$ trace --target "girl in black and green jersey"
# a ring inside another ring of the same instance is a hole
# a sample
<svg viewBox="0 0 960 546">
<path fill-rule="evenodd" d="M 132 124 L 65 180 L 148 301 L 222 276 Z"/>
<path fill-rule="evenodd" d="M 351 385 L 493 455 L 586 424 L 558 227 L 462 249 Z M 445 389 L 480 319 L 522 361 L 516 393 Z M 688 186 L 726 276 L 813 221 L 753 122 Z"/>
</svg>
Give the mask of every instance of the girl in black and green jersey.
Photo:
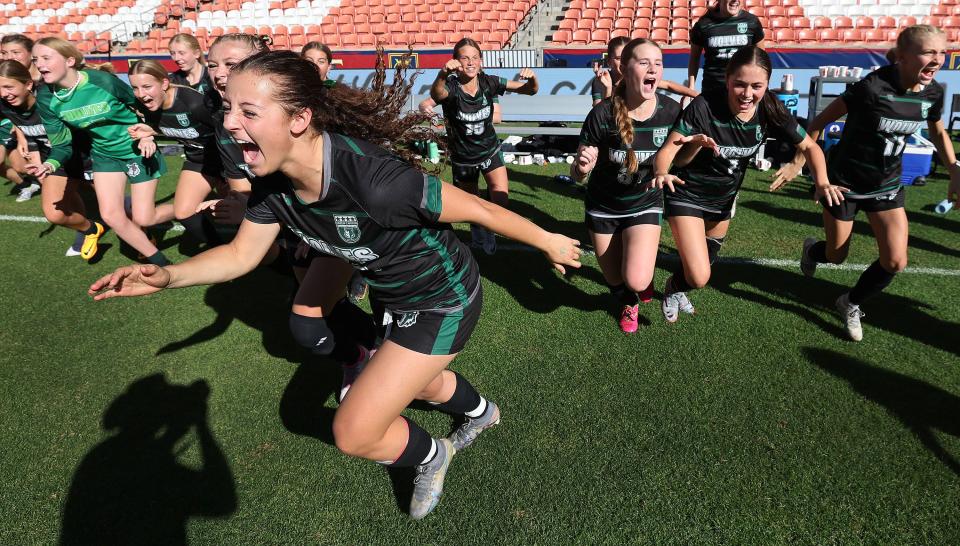
<svg viewBox="0 0 960 546">
<path fill-rule="evenodd" d="M 619 323 L 623 333 L 634 333 L 638 327 L 638 301 L 651 301 L 652 283 L 660 237 L 663 200 L 662 190 L 651 186 L 653 157 L 666 138 L 681 109 L 677 101 L 656 92 L 663 73 L 662 53 L 657 43 L 644 39 L 634 39 L 623 48 L 623 78 L 617 85 L 612 98 L 595 106 L 586 118 L 581 133 L 577 159 L 572 168 L 572 175 L 580 181 L 591 173 L 587 189 L 585 219 L 603 275 L 611 291 L 622 306 Z"/>
<path fill-rule="evenodd" d="M 453 56 L 439 72 L 431 88 L 431 98 L 442 107 L 447 126 L 447 138 L 454 184 L 470 193 L 477 194 L 479 177 L 482 173 L 488 187 L 489 200 L 503 207 L 508 206 L 509 184 L 507 171 L 502 159 L 498 137 L 493 126 L 494 104 L 498 97 L 509 91 L 532 96 L 539 90 L 535 73 L 527 67 L 519 72 L 520 81 L 513 81 L 483 73 L 480 45 L 470 38 L 463 38 L 454 46 Z M 483 248 L 488 255 L 496 251 L 495 236 L 480 226 L 472 227 L 472 244 Z"/>
<path fill-rule="evenodd" d="M 944 88 L 933 79 L 944 62 L 947 44 L 943 31 L 927 24 L 905 28 L 899 35 L 895 52 L 897 63 L 878 69 L 850 87 L 810 123 L 810 135 L 815 138 L 827 124 L 846 114 L 846 120 L 840 142 L 829 150 L 828 172 L 831 180 L 843 189 L 845 199 L 839 202 L 822 201 L 826 241 L 808 238 L 804 243 L 801 259 L 801 271 L 808 276 L 813 276 L 817 263 L 842 263 L 847 257 L 855 215 L 861 210 L 866 213 L 878 245 L 879 256 L 860 277 L 855 286 L 836 300 L 835 304 L 843 319 L 850 339 L 862 340 L 861 304 L 868 298 L 881 292 L 907 264 L 908 242 L 908 222 L 904 208 L 904 192 L 901 184 L 902 156 L 908 137 L 926 127 L 944 165 L 948 166 L 952 187 L 960 190 L 960 171 L 949 135 L 942 120 Z M 796 157 L 793 162 L 782 167 L 770 189 L 777 189 L 798 174 L 804 163 L 804 157 Z"/>
<path fill-rule="evenodd" d="M 134 63 L 130 68 L 129 77 L 135 95 L 142 104 L 144 123 L 134 125 L 127 129 L 133 139 L 155 136 L 158 132 L 183 144 L 186 158 L 179 176 L 174 201 L 174 214 L 191 236 L 198 241 L 207 244 L 220 244 L 221 240 L 208 216 L 195 211 L 214 188 L 224 191 L 223 165 L 217 143 L 214 116 L 219 109 L 220 102 L 215 103 L 206 95 L 189 87 L 178 85 L 171 85 L 166 72 L 158 62 L 151 60 L 142 60 Z"/>
<path fill-rule="evenodd" d="M 38 178 L 51 174 L 74 155 L 72 131 L 82 132 L 90 137 L 94 186 L 98 199 L 101 218 L 127 243 L 142 254 L 150 263 L 164 265 L 169 262 L 141 228 L 169 221 L 173 218 L 173 206 L 168 204 L 157 206 L 155 200 L 157 180 L 166 170 L 165 163 L 151 138 L 136 143 L 129 135 L 126 128 L 139 122 L 135 109 L 139 106 L 131 88 L 110 73 L 86 68 L 80 51 L 70 42 L 57 38 L 43 38 L 33 47 L 34 58 L 44 82 L 37 95 L 37 106 L 52 148 L 49 156 L 42 164 L 31 169 Z M 132 220 L 128 217 L 124 207 L 125 187 L 129 180 L 131 188 Z"/>
<path fill-rule="evenodd" d="M 840 189 L 829 185 L 823 153 L 768 89 L 771 67 L 770 58 L 763 49 L 747 46 L 735 52 L 727 66 L 725 94 L 701 94 L 684 110 L 655 159 L 655 185 L 670 189 L 665 194 L 665 209 L 680 258 L 680 266 L 666 282 L 662 310 L 667 321 L 675 322 L 680 312 L 691 314 L 695 311 L 686 294 L 689 290 L 705 286 L 728 230 L 738 192 L 744 178 L 747 165 L 770 133 L 776 133 L 780 139 L 792 142 L 811 163 L 818 194 L 832 202 L 843 199 Z"/>
<path fill-rule="evenodd" d="M 621 70 L 622 62 L 621 58 L 623 50 L 630 39 L 625 37 L 615 37 L 608 42 L 606 60 L 608 70 L 604 70 L 599 64 L 594 67 L 595 77 L 591 82 L 591 93 L 592 103 L 595 107 L 603 100 L 612 96 L 623 75 Z M 698 96 L 698 92 L 691 88 L 660 78 L 656 88 L 672 93 L 691 98 Z"/>
<path fill-rule="evenodd" d="M 247 165 L 258 177 L 245 219 L 235 240 L 166 269 L 148 265 L 124 267 L 92 284 L 89 292 L 97 298 L 144 295 L 168 288 L 229 281 L 254 269 L 279 233 L 281 221 L 316 251 L 344 258 L 364 274 L 371 288 L 371 300 L 385 307 L 392 317 L 384 342 L 351 387 L 332 423 L 336 444 L 345 453 L 398 467 L 418 467 L 409 514 L 421 519 L 437 505 L 451 456 L 474 441 L 481 431 L 499 422 L 499 407 L 483 399 L 467 380 L 446 368 L 465 345 L 479 317 L 482 298 L 477 262 L 451 229 L 450 222 L 475 222 L 542 250 L 558 269 L 580 266 L 578 243 L 562 235 L 548 233 L 525 219 L 418 170 L 411 143 L 437 137 L 421 125 L 427 117 L 417 112 L 400 117 L 409 88 L 400 69 L 388 88 L 381 82 L 370 91 L 341 86 L 325 87 L 310 63 L 289 51 L 259 53 L 237 65 L 230 77 L 225 102 L 225 125 L 242 145 Z M 401 413 L 415 398 L 430 401 L 441 411 L 468 418 L 465 423 L 446 439 L 437 440 Z"/>
<path fill-rule="evenodd" d="M 103 225 L 87 219 L 84 204 L 77 189 L 84 181 L 84 157 L 89 157 L 89 141 L 81 136 L 74 141 L 77 151 L 67 163 L 45 177 L 42 185 L 41 202 L 44 215 L 50 223 L 72 229 L 83 235 L 79 253 L 83 259 L 89 260 L 96 255 L 99 237 L 104 233 Z M 7 59 L 0 62 L 0 115 L 11 121 L 22 133 L 28 144 L 28 160 L 38 164 L 48 159 L 51 149 L 37 106 L 37 101 L 33 93 L 34 82 L 29 71 L 19 62 Z"/>
<path fill-rule="evenodd" d="M 189 34 L 179 33 L 170 38 L 168 45 L 171 58 L 178 67 L 176 71 L 169 74 L 169 79 L 172 84 L 187 86 L 207 96 L 218 111 L 221 107 L 221 96 L 216 90 L 207 68 L 199 42 L 195 37 Z"/>
</svg>

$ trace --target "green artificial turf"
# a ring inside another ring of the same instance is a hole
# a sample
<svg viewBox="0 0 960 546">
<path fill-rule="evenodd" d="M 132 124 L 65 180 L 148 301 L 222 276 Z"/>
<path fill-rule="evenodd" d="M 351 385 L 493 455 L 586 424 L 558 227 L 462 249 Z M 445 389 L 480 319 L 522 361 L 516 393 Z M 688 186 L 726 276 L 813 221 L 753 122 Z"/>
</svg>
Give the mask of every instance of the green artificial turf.
<svg viewBox="0 0 960 546">
<path fill-rule="evenodd" d="M 618 332 L 611 301 L 593 256 L 568 278 L 557 275 L 536 252 L 506 246 L 493 257 L 478 256 L 485 289 L 484 314 L 467 348 L 452 366 L 502 407 L 503 422 L 454 459 L 437 512 L 416 523 L 405 515 L 410 476 L 340 454 L 332 444 L 331 426 L 340 371 L 330 362 L 310 359 L 293 342 L 286 326 L 293 280 L 269 268 L 220 286 L 176 290 L 143 298 L 91 302 L 84 291 L 93 280 L 128 262 L 112 232 L 103 238 L 104 253 L 94 265 L 62 256 L 73 234 L 38 223 L 0 221 L 0 294 L 4 315 L 0 344 L 1 544 L 50 544 L 59 540 L 110 543 L 119 528 L 130 543 L 259 544 L 514 544 L 633 543 L 732 544 L 957 544 L 960 534 L 960 276 L 909 273 L 899 274 L 887 291 L 865 304 L 864 342 L 847 342 L 831 304 L 860 274 L 854 270 L 822 269 L 808 280 L 796 268 L 725 261 L 717 266 L 709 287 L 691 294 L 698 313 L 667 325 L 659 310 L 660 290 L 671 266 L 672 241 L 665 225 L 654 302 L 641 306 L 641 330 L 630 337 Z M 765 191 L 771 173 L 749 173 L 722 256 L 796 261 L 803 238 L 822 234 L 818 209 L 799 182 L 779 195 Z M 552 180 L 566 165 L 511 167 L 512 209 L 547 228 L 586 240 L 581 192 Z M 938 217 L 930 209 L 945 193 L 945 179 L 935 176 L 926 187 L 906 190 L 911 227 L 911 266 L 960 270 L 960 212 Z M 865 217 L 858 218 L 849 263 L 869 264 L 877 254 Z M 444 415 L 412 408 L 408 413 L 438 437 L 450 431 Z M 0 215 L 39 216 L 39 200 L 17 204 L 3 193 Z M 180 232 L 169 232 L 161 245 L 172 260 L 183 260 Z M 170 196 L 176 176 L 164 177 L 157 198 Z M 210 395 L 188 385 L 204 380 Z"/>
</svg>

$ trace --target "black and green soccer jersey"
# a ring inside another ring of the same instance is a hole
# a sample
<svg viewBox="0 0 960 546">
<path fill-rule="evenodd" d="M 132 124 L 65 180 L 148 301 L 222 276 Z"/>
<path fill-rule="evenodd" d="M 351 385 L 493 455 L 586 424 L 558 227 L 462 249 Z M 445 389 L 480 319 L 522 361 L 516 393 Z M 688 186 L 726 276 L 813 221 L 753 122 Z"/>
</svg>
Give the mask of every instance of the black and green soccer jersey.
<svg viewBox="0 0 960 546">
<path fill-rule="evenodd" d="M 41 161 L 47 161 L 51 152 L 51 146 L 47 133 L 36 104 L 28 109 L 21 109 L 12 107 L 5 101 L 0 101 L 0 115 L 4 116 L 6 122 L 10 123 L 10 131 L 14 125 L 22 131 L 31 151 L 39 152 Z M 73 133 L 71 137 L 74 151 L 80 150 L 80 157 L 88 157 L 90 150 L 90 140 L 86 135 Z M 6 137 L 13 139 L 12 145 L 16 145 L 16 137 L 11 133 Z M 4 139 L 1 134 L 0 139 Z"/>
<path fill-rule="evenodd" d="M 664 193 L 668 201 L 681 203 L 710 212 L 723 212 L 730 206 L 743 181 L 748 163 L 765 141 L 769 130 L 780 140 L 799 144 L 807 135 L 792 116 L 783 126 L 768 123 L 761 108 L 757 107 L 753 118 L 745 123 L 732 113 L 725 94 L 705 95 L 700 94 L 683 112 L 672 129 L 685 136 L 703 134 L 712 138 L 720 146 L 717 155 L 710 149 L 702 148 L 688 165 L 676 169 L 675 174 L 685 181 L 686 185 L 675 185 L 676 191 Z"/>
<path fill-rule="evenodd" d="M 8 119 L 4 118 L 0 118 L 0 144 L 9 148 L 16 146 L 16 139 L 13 134 L 13 123 Z"/>
<path fill-rule="evenodd" d="M 493 124 L 494 104 L 498 101 L 497 96 L 503 95 L 506 91 L 507 79 L 482 73 L 477 76 L 478 84 L 478 91 L 474 97 L 464 91 L 456 74 L 449 75 L 445 83 L 448 96 L 441 104 L 444 117 L 446 121 L 451 158 L 454 162 L 468 164 L 477 164 L 487 159 L 497 151 L 499 143 Z"/>
<path fill-rule="evenodd" d="M 669 97 L 656 95 L 657 104 L 652 116 L 644 121 L 633 120 L 634 141 L 629 152 L 620 137 L 611 100 L 605 100 L 593 108 L 586 118 L 580 133 L 580 144 L 598 147 L 598 159 L 588 182 L 586 203 L 587 213 L 606 216 L 626 216 L 649 210 L 662 211 L 662 190 L 645 187 L 652 177 L 652 164 L 654 155 L 664 143 L 681 110 L 679 103 Z M 637 173 L 628 174 L 625 164 L 628 152 L 636 155 L 638 162 Z"/>
<path fill-rule="evenodd" d="M 479 284 L 478 267 L 470 252 L 457 238 L 449 225 L 440 223 L 442 183 L 436 177 L 424 174 L 378 146 L 341 135 L 324 133 L 323 191 L 315 203 L 302 203 L 288 180 L 254 183 L 254 192 L 248 204 L 246 219 L 256 223 L 281 223 L 317 251 L 344 259 L 360 270 L 369 285 L 373 299 L 392 311 L 425 311 L 452 312 L 463 308 L 477 292 Z"/>
<path fill-rule="evenodd" d="M 180 85 L 192 88 L 207 96 L 215 109 L 218 110 L 222 108 L 222 98 L 219 92 L 216 88 L 210 76 L 206 66 L 202 66 L 202 75 L 196 84 L 190 84 L 186 73 L 180 70 L 169 73 L 169 80 L 171 84 Z"/>
<path fill-rule="evenodd" d="M 880 197 L 896 193 L 901 186 L 902 158 L 907 138 L 927 125 L 941 119 L 944 102 L 944 88 L 934 81 L 917 93 L 901 89 L 897 64 L 880 68 L 849 88 L 841 97 L 847 107 L 848 114 L 839 143 L 831 148 L 828 161 L 828 173 L 831 183 L 852 189 L 844 196 L 849 199 Z"/>
<path fill-rule="evenodd" d="M 596 77 L 594 77 L 591 82 L 591 97 L 593 101 L 602 100 L 605 98 L 606 89 L 602 82 Z"/>
<path fill-rule="evenodd" d="M 762 25 L 756 16 L 746 11 L 742 11 L 734 17 L 721 18 L 716 10 L 709 10 L 695 23 L 690 36 L 691 44 L 702 47 L 704 56 L 703 75 L 701 79 L 703 90 L 724 85 L 726 68 L 729 60 L 741 47 L 758 43 L 764 39 L 764 33 Z"/>
<path fill-rule="evenodd" d="M 58 167 L 71 157 L 73 150 L 71 129 L 85 132 L 90 136 L 93 153 L 110 159 L 125 160 L 139 157 L 140 153 L 134 140 L 128 135 L 127 128 L 141 121 L 133 110 L 139 106 L 131 88 L 114 75 L 101 71 L 85 69 L 79 72 L 79 82 L 73 90 L 60 88 L 50 85 L 42 85 L 37 94 L 37 106 L 52 148 L 47 162 Z"/>
<path fill-rule="evenodd" d="M 155 130 L 182 143 L 187 160 L 203 164 L 211 149 L 216 149 L 216 122 L 213 117 L 217 110 L 207 96 L 189 87 L 181 86 L 172 86 L 169 92 L 176 94 L 170 109 L 144 112 L 144 121 Z"/>
</svg>

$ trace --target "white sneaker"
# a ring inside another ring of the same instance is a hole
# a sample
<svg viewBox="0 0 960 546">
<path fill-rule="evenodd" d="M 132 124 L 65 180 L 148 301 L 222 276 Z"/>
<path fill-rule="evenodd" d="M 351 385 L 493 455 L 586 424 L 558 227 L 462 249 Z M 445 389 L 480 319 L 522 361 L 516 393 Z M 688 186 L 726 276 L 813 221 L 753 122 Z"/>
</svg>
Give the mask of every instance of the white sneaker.
<svg viewBox="0 0 960 546">
<path fill-rule="evenodd" d="M 849 293 L 845 293 L 836 300 L 835 305 L 843 320 L 848 334 L 851 340 L 856 341 L 861 341 L 863 337 L 862 327 L 860 318 L 866 315 L 860 309 L 858 305 L 852 304 L 849 299 Z"/>
<path fill-rule="evenodd" d="M 36 192 L 40 190 L 40 184 L 33 183 L 28 186 L 20 190 L 19 194 L 15 201 L 18 202 L 24 202 L 30 200 Z"/>
<path fill-rule="evenodd" d="M 672 274 L 666 281 L 664 289 L 664 295 L 661 306 L 661 309 L 665 319 L 671 323 L 676 322 L 680 312 L 691 314 L 695 314 L 695 308 L 689 300 L 684 292 L 677 292 L 673 291 Z"/>
</svg>

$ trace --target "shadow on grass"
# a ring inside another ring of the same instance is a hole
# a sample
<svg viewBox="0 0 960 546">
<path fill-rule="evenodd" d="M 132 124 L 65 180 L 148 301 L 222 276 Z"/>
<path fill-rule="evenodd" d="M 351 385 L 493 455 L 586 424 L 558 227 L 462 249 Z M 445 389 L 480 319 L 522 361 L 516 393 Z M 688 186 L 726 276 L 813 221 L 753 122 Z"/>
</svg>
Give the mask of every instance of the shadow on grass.
<svg viewBox="0 0 960 546">
<path fill-rule="evenodd" d="M 263 333 L 263 348 L 272 356 L 294 362 L 303 362 L 307 355 L 290 337 L 288 322 L 291 292 L 294 286 L 294 280 L 268 267 L 261 267 L 246 275 L 233 281 L 210 286 L 205 293 L 204 302 L 217 313 L 212 323 L 182 340 L 169 343 L 158 350 L 157 355 L 170 353 L 213 340 L 225 333 L 235 319 Z"/>
<path fill-rule="evenodd" d="M 762 213 L 777 219 L 800 223 L 822 229 L 823 222 L 821 213 L 813 211 L 783 207 L 760 201 L 738 201 L 738 206 Z M 932 253 L 955 257 L 960 257 L 960 249 L 948 247 L 936 242 L 921 238 L 911 234 L 909 238 L 909 247 L 924 250 Z M 854 221 L 853 232 L 859 235 L 873 237 L 873 233 L 868 221 Z"/>
<path fill-rule="evenodd" d="M 194 517 L 221 518 L 230 516 L 237 509 L 237 498 L 233 476 L 225 456 L 208 427 L 207 414 L 208 385 L 203 380 L 187 385 L 172 385 L 161 373 L 138 379 L 110 404 L 103 416 L 102 427 L 115 434 L 90 450 L 78 466 L 64 504 L 60 544 L 186 544 L 186 523 Z M 182 463 L 179 458 L 195 443 L 199 446 L 200 468 L 195 469 Z"/>
<path fill-rule="evenodd" d="M 810 348 L 802 348 L 803 353 L 810 362 L 836 377 L 847 381 L 852 389 L 869 400 L 882 406 L 916 436 L 922 445 L 954 473 L 960 476 L 960 462 L 941 445 L 934 432 L 938 431 L 960 438 L 960 398 L 938 387 L 902 374 L 877 367 L 835 351 Z"/>
<path fill-rule="evenodd" d="M 818 277 L 809 278 L 789 270 L 754 264 L 738 264 L 720 263 L 715 269 L 709 284 L 719 291 L 732 296 L 797 315 L 831 335 L 846 339 L 847 335 L 834 309 L 834 300 L 850 288 Z M 863 307 L 867 314 L 863 321 L 868 339 L 870 329 L 877 328 L 890 332 L 952 354 L 960 355 L 960 344 L 956 344 L 954 336 L 960 329 L 960 324 L 941 320 L 926 313 L 923 309 L 932 309 L 929 305 L 907 298 L 884 292 L 866 302 Z"/>
</svg>

